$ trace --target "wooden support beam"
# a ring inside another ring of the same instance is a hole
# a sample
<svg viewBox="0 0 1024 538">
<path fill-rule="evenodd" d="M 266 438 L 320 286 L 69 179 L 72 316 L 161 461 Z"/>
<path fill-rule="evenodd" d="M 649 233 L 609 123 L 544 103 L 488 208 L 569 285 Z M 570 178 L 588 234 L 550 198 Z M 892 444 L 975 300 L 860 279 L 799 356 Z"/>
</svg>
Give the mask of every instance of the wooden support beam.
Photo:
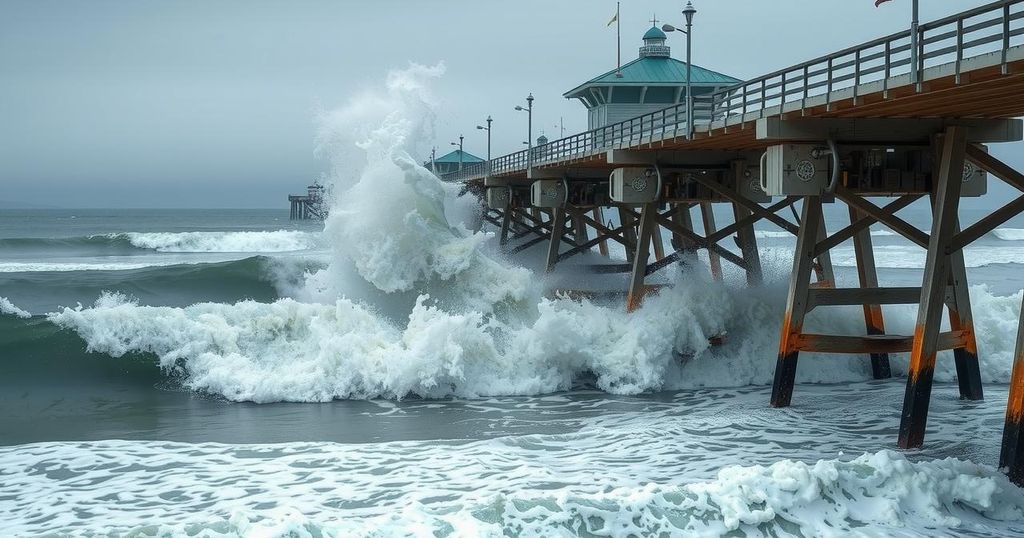
<svg viewBox="0 0 1024 538">
<path fill-rule="evenodd" d="M 869 229 L 870 225 L 878 221 L 874 218 L 861 212 L 850 206 L 850 211 L 857 211 L 859 217 L 849 225 L 834 233 L 824 240 L 819 242 L 816 248 L 816 254 L 836 247 L 845 241 L 851 239 L 863 230 Z M 922 196 L 918 194 L 905 195 L 882 207 L 881 211 L 888 213 L 894 213 L 906 207 Z"/>
<path fill-rule="evenodd" d="M 819 252 L 816 245 L 828 237 L 825 225 L 824 218 L 819 221 L 818 230 L 818 234 L 815 243 L 816 261 L 814 269 L 817 279 L 817 285 L 821 287 L 826 287 L 828 288 L 835 287 L 835 277 L 830 255 L 827 249 Z"/>
<path fill-rule="evenodd" d="M 752 223 L 739 227 L 736 237 L 736 241 L 746 266 L 746 277 L 748 286 L 757 286 L 763 283 L 763 272 L 753 226 Z M 739 224 L 752 216 L 749 210 L 733 202 L 734 221 Z"/>
<path fill-rule="evenodd" d="M 632 262 L 632 269 L 627 298 L 627 311 L 632 312 L 639 308 L 645 293 L 644 282 L 646 274 L 651 236 L 656 226 L 657 206 L 653 203 L 648 203 L 643 206 L 640 217 L 638 236 Z"/>
<path fill-rule="evenodd" d="M 582 210 L 578 209 L 572 209 L 572 218 L 574 238 L 577 247 L 588 243 L 588 233 L 585 219 Z M 585 249 L 590 251 L 590 245 Z"/>
<path fill-rule="evenodd" d="M 865 227 L 856 233 L 853 238 L 859 285 L 863 289 L 878 287 L 877 273 L 869 227 Z M 862 302 L 866 329 L 868 336 L 885 335 L 883 314 L 879 302 Z M 871 352 L 870 357 L 873 379 L 883 379 L 891 377 L 891 371 L 888 354 L 883 352 Z M 860 213 L 854 207 L 849 207 L 851 226 L 861 219 Z M 916 290 L 919 297 L 920 290 Z"/>
<path fill-rule="evenodd" d="M 809 290 L 806 311 L 808 312 L 820 306 L 861 305 L 871 304 L 878 305 L 911 304 L 917 304 L 920 298 L 921 288 L 916 286 L 906 287 L 877 287 L 877 285 L 854 288 L 813 288 Z M 953 301 L 952 288 L 946 290 L 943 298 L 945 303 Z"/>
<path fill-rule="evenodd" d="M 559 248 L 565 232 L 565 210 L 561 208 L 552 209 L 551 231 L 548 250 L 546 258 L 545 268 L 546 272 L 551 272 L 554 268 L 557 262 Z"/>
<path fill-rule="evenodd" d="M 716 224 L 711 202 L 701 202 L 700 205 L 704 229 L 705 237 L 709 236 L 716 231 Z M 723 276 L 720 256 L 712 250 L 709 250 L 709 263 L 711 274 L 715 281 L 723 281 Z"/>
<path fill-rule="evenodd" d="M 953 239 L 950 247 L 951 251 L 959 250 L 974 242 L 995 229 L 1012 218 L 1024 211 L 1024 196 L 1020 196 L 1008 204 L 1003 206 L 957 234 Z"/>
<path fill-rule="evenodd" d="M 786 407 L 790 405 L 794 386 L 799 350 L 797 343 L 802 330 L 807 305 L 811 271 L 815 257 L 814 248 L 817 242 L 820 221 L 823 217 L 820 197 L 807 196 L 803 200 L 803 211 L 794 256 L 794 263 L 787 298 L 787 303 L 781 330 L 780 345 L 772 391 L 771 402 L 772 407 Z"/>
<path fill-rule="evenodd" d="M 947 301 L 949 322 L 952 329 L 964 332 L 966 336 L 963 345 L 953 350 L 961 399 L 970 400 L 983 400 L 983 393 L 976 337 L 974 329 L 972 308 L 969 293 L 967 276 L 963 251 L 957 248 L 949 253 L 949 268 L 948 283 L 952 291 L 952 299 Z M 953 231 L 959 232 L 959 219 L 953 216 L 958 219 Z"/>
<path fill-rule="evenodd" d="M 905 396 L 897 445 L 904 449 L 920 447 L 923 443 L 929 406 L 943 305 L 942 296 L 949 279 L 950 257 L 946 252 L 956 231 L 959 199 L 966 148 L 966 130 L 960 127 L 950 126 L 945 131 L 942 141 L 942 149 L 936 181 L 933 223 L 929 242 L 917 321 L 911 355 Z"/>
<path fill-rule="evenodd" d="M 835 195 L 848 205 L 855 208 L 860 212 L 867 214 L 879 222 L 885 225 L 908 240 L 924 248 L 928 248 L 929 240 L 928 235 L 897 216 L 888 212 L 842 186 L 837 186 Z"/>
<path fill-rule="evenodd" d="M 626 243 L 634 245 L 634 248 L 626 247 L 626 252 L 627 262 L 633 262 L 632 256 L 636 249 L 635 246 L 637 243 L 636 230 L 636 226 L 632 211 L 627 206 L 619 206 L 618 209 L 620 219 L 620 223 L 625 227 L 623 233 Z"/>
<path fill-rule="evenodd" d="M 796 235 L 800 229 L 795 225 L 774 213 L 770 212 L 760 205 L 746 198 L 733 189 L 725 186 L 713 180 L 703 177 L 699 174 L 693 174 L 692 179 L 702 184 L 731 201 L 740 205 L 745 208 L 758 217 L 769 220 L 785 230 Z"/>
<path fill-rule="evenodd" d="M 804 333 L 796 336 L 795 350 L 800 351 L 823 353 L 854 354 L 875 354 L 904 353 L 912 351 L 914 336 L 892 335 L 844 336 L 812 334 Z M 965 338 L 963 331 L 954 331 L 939 333 L 936 340 L 937 350 L 949 350 L 962 346 Z"/>
<path fill-rule="evenodd" d="M 999 463 L 999 467 L 1005 469 L 1010 479 L 1019 486 L 1024 485 L 1024 304 L 1022 304 L 1017 333 L 1016 347 L 1011 375 Z"/>
<path fill-rule="evenodd" d="M 599 206 L 592 209 L 593 220 L 604 225 L 603 216 L 603 208 Z M 609 256 L 607 241 L 602 239 L 598 244 L 599 253 L 603 256 Z M 600 231 L 595 228 L 595 233 L 600 235 Z M 586 223 L 586 218 L 583 219 Z"/>
<path fill-rule="evenodd" d="M 672 232 L 676 233 L 685 237 L 699 248 L 704 248 L 717 254 L 721 257 L 729 261 L 742 268 L 745 268 L 745 264 L 742 258 L 717 244 L 708 242 L 705 238 L 694 232 L 686 229 L 679 226 L 664 215 L 656 214 L 655 218 L 660 225 Z"/>
<path fill-rule="evenodd" d="M 511 224 L 512 214 L 515 209 L 511 206 L 507 206 L 502 212 L 502 221 L 500 229 L 500 238 L 499 243 L 501 247 L 505 247 L 507 245 L 509 238 L 509 233 Z"/>
</svg>

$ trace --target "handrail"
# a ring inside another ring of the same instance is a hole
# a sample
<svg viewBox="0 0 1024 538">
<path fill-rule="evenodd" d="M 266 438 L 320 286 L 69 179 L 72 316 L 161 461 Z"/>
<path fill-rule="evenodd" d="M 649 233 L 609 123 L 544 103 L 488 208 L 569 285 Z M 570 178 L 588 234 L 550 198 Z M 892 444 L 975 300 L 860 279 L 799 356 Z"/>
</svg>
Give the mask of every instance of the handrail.
<svg viewBox="0 0 1024 538">
<path fill-rule="evenodd" d="M 708 124 L 734 117 L 746 121 L 752 114 L 763 118 L 768 109 L 798 103 L 801 110 L 806 107 L 809 99 L 824 97 L 826 104 L 831 104 L 834 92 L 853 89 L 855 99 L 862 83 L 881 82 L 883 91 L 889 91 L 892 77 L 918 74 L 910 80 L 920 80 L 921 73 L 938 59 L 948 57 L 949 63 L 955 64 L 958 82 L 963 59 L 999 51 L 1004 69 L 1011 38 L 1024 35 L 1024 10 L 1011 11 L 1011 7 L 1024 5 L 1024 0 L 998 0 L 993 2 L 930 22 L 918 26 L 916 65 L 912 52 L 915 42 L 909 29 L 895 33 L 825 55 L 739 83 L 709 95 L 693 96 L 693 124 Z M 612 149 L 633 147 L 688 136 L 689 128 L 685 102 L 632 118 L 549 142 L 545 144 L 465 167 L 461 171 L 444 175 L 443 180 L 459 180 L 525 170 L 530 166 L 581 159 Z M 996 41 L 1001 44 L 995 50 L 972 50 Z M 973 51 L 970 57 L 964 54 L 965 49 Z"/>
</svg>

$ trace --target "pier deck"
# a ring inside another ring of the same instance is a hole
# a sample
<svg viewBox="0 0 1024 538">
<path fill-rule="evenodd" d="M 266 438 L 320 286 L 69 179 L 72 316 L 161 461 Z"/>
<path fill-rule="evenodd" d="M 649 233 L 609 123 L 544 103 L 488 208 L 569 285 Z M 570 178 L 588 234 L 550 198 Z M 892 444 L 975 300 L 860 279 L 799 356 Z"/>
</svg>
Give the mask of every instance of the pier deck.
<svg viewBox="0 0 1024 538">
<path fill-rule="evenodd" d="M 983 195 L 990 175 L 1024 192 L 1024 174 L 988 154 L 985 144 L 1021 141 L 1024 105 L 1024 0 L 1002 0 L 919 26 L 916 34 L 900 32 L 758 77 L 698 99 L 466 167 L 443 179 L 464 181 L 488 200 L 484 219 L 500 230 L 501 244 L 513 252 L 546 242 L 548 271 L 571 256 L 597 248 L 606 255 L 608 241 L 624 246 L 628 262 L 574 267 L 578 270 L 630 273 L 626 308 L 636 309 L 651 290 L 644 278 L 676 261 L 693 261 L 696 249 L 707 249 L 712 274 L 721 278 L 723 260 L 744 269 L 750 286 L 762 282 L 753 225 L 764 219 L 797 236 L 771 402 L 777 408 L 791 404 L 799 352 L 867 354 L 875 378 L 890 377 L 888 353 L 911 353 L 898 445 L 904 449 L 923 445 L 934 367 L 939 350 L 953 350 L 961 398 L 975 400 L 983 398 L 963 248 L 1024 210 L 1023 195 L 962 228 L 957 211 L 961 197 Z M 868 227 L 880 223 L 928 252 L 921 287 L 879 287 Z M 1024 483 L 1024 320 L 1012 376 L 1000 463 L 1017 483 Z M 835 305 L 862 305 L 866 330 L 862 337 L 803 333 L 803 319 L 810 310 Z M 858 288 L 836 289 L 829 251 L 846 240 L 853 240 L 859 280 Z M 913 335 L 887 335 L 881 308 L 883 304 L 919 304 L 918 323 Z M 898 211 L 925 197 L 931 201 L 934 219 L 929 233 L 919 230 L 896 215 Z M 838 201 L 849 206 L 850 223 L 828 235 L 821 205 Z M 727 202 L 733 208 L 734 221 L 719 229 L 710 205 Z M 800 150 L 810 156 L 793 168 L 782 156 Z M 604 210 L 617 211 L 619 225 L 612 230 L 603 217 Z M 705 232 L 694 232 L 692 210 L 699 207 Z M 800 218 L 788 219 L 778 212 L 800 206 Z M 671 252 L 662 243 L 662 230 L 672 236 Z M 627 172 L 636 192 L 623 192 Z M 726 238 L 733 238 L 739 250 L 720 245 Z M 687 111 L 707 120 L 690 123 Z M 950 330 L 941 332 L 942 317 L 948 317 Z M 869 199 L 891 197 L 883 206 Z"/>
</svg>

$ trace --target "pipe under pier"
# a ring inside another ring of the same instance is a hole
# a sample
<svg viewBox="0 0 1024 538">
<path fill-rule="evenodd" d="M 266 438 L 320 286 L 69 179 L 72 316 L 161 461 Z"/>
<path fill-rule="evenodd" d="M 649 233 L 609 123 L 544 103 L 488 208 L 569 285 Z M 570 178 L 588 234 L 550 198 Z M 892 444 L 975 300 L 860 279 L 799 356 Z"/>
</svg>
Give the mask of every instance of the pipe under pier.
<svg viewBox="0 0 1024 538">
<path fill-rule="evenodd" d="M 908 450 L 924 444 L 934 369 L 939 351 L 952 351 L 961 399 L 979 400 L 984 397 L 963 249 L 1024 210 L 1024 194 L 1004 203 L 976 223 L 961 224 L 958 211 L 962 198 L 984 196 L 991 181 L 1000 181 L 1024 193 L 1024 173 L 988 153 L 989 145 L 1020 142 L 1024 136 L 1024 67 L 1024 0 L 1002 0 L 919 26 L 916 40 L 907 30 L 737 84 L 693 103 L 693 125 L 683 104 L 467 167 L 445 179 L 465 181 L 482 198 L 484 220 L 497 228 L 503 248 L 514 253 L 538 244 L 546 246 L 545 267 L 549 272 L 572 256 L 595 250 L 606 256 L 611 242 L 622 246 L 627 262 L 572 267 L 579 271 L 627 273 L 626 308 L 634 311 L 653 290 L 646 278 L 673 263 L 694 260 L 696 251 L 706 250 L 712 275 L 722 279 L 722 263 L 739 267 L 752 287 L 764 280 L 753 226 L 764 221 L 794 235 L 796 243 L 770 402 L 773 407 L 790 406 L 801 352 L 864 355 L 876 380 L 891 377 L 889 355 L 908 352 L 910 362 L 897 445 Z M 920 287 L 888 287 L 879 284 L 869 226 L 880 223 L 927 253 Z M 1024 319 L 1020 320 L 999 463 L 1016 483 L 1024 485 Z M 862 306 L 865 330 L 858 336 L 807 333 L 803 321 L 812 310 L 839 305 Z M 858 286 L 837 288 L 829 252 L 845 241 L 853 242 Z M 881 305 L 918 304 L 917 322 L 913 335 L 888 335 Z M 924 232 L 900 217 L 899 212 L 920 199 L 931 206 L 931 228 Z M 825 223 L 823 204 L 845 204 L 848 221 Z M 715 220 L 713 206 L 727 204 L 734 219 L 723 226 Z M 604 217 L 615 212 L 620 224 L 613 228 Z M 693 210 L 703 222 L 702 233 L 695 231 Z"/>
</svg>

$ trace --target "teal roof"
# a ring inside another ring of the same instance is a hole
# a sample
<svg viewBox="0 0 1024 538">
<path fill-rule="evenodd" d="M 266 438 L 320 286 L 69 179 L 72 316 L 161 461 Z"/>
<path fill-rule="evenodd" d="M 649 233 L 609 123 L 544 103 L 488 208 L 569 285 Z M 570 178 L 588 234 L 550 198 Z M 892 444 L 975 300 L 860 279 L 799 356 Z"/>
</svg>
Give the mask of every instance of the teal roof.
<svg viewBox="0 0 1024 538">
<path fill-rule="evenodd" d="M 652 26 L 644 35 L 643 38 L 644 40 L 653 39 L 667 39 L 666 35 L 661 29 Z"/>
<path fill-rule="evenodd" d="M 678 85 L 686 80 L 687 64 L 674 58 L 662 57 L 641 57 L 626 64 L 621 67 L 621 77 L 616 74 L 620 71 L 613 69 L 565 93 L 565 97 L 570 98 L 574 97 L 583 89 L 593 86 L 633 86 L 656 85 Z M 739 79 L 692 64 L 691 77 L 691 83 L 699 85 L 731 85 L 741 82 Z"/>
<path fill-rule="evenodd" d="M 484 160 L 467 152 L 459 150 L 455 150 L 443 156 L 436 158 L 434 162 L 437 163 L 453 163 L 457 164 L 461 161 L 459 155 L 461 152 L 462 156 L 461 162 L 464 164 L 467 163 L 484 162 Z"/>
</svg>

